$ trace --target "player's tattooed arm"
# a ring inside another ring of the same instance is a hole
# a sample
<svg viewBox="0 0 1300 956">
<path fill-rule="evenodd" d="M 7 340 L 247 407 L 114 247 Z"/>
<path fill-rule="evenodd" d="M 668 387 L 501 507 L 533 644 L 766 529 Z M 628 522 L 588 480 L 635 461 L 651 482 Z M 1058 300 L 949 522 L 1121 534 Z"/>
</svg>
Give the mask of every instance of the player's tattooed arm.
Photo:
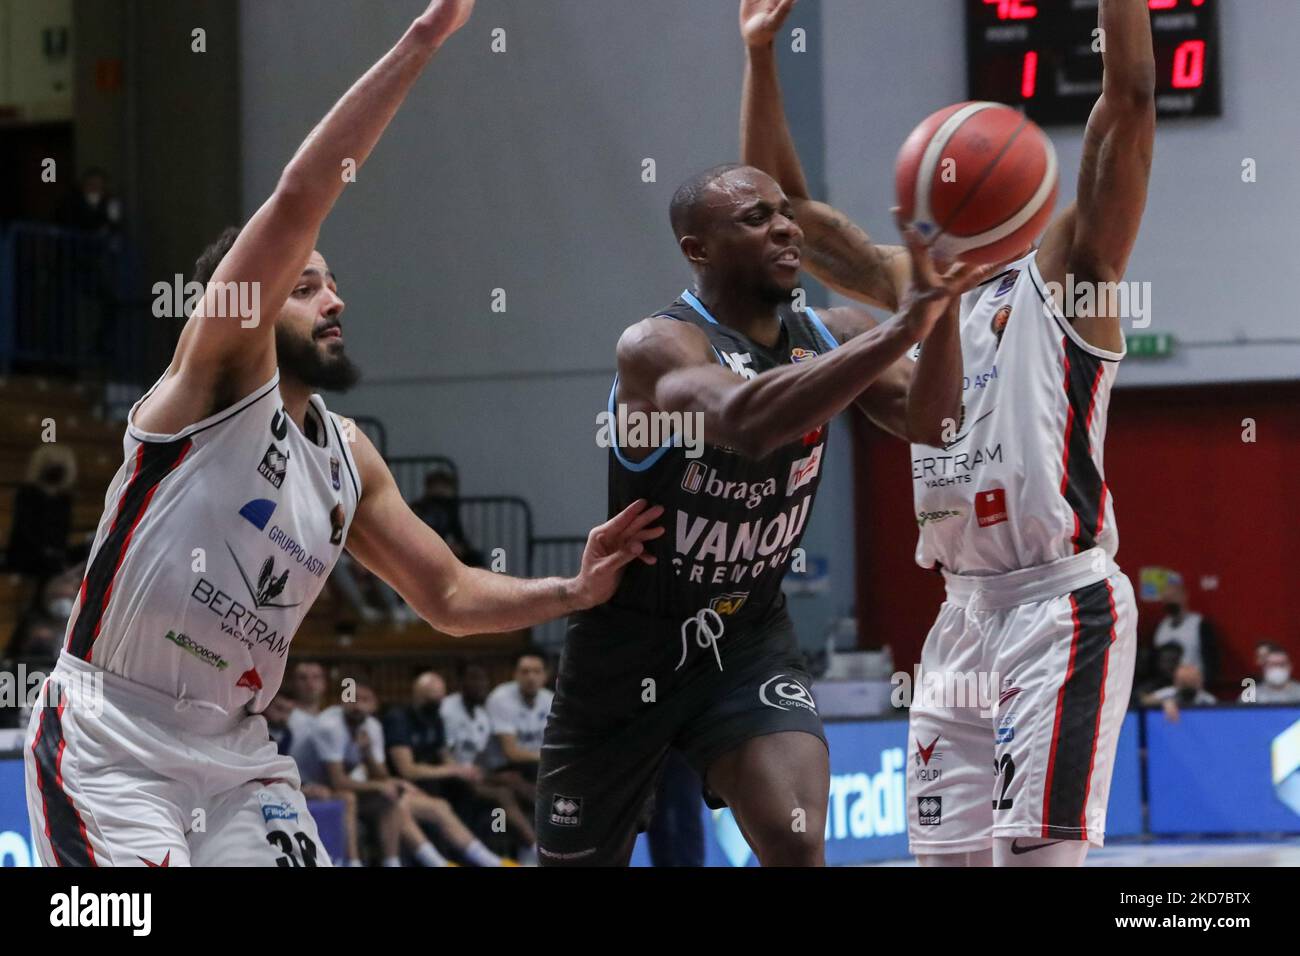
<svg viewBox="0 0 1300 956">
<path fill-rule="evenodd" d="M 1046 282 L 1064 285 L 1068 274 L 1077 282 L 1117 282 L 1123 278 L 1135 242 L 1146 201 L 1154 148 L 1156 74 L 1148 0 L 1100 0 L 1099 24 L 1104 36 L 1102 93 L 1092 112 L 1085 130 L 1076 201 L 1061 214 L 1045 235 L 1038 254 L 1038 265 Z M 1085 341 L 1096 347 L 1117 353 L 1124 349 L 1119 315 L 1076 316 L 1073 324 Z"/>
<path fill-rule="evenodd" d="M 276 365 L 273 331 L 278 314 L 298 282 L 316 242 L 321 225 L 343 191 L 349 174 L 363 165 L 434 53 L 468 19 L 474 0 L 435 0 L 396 45 L 343 96 L 310 134 L 284 169 L 273 193 L 247 223 L 213 275 L 206 294 L 183 329 L 167 380 L 147 403 L 148 430 L 170 432 L 178 430 L 210 413 L 216 395 L 246 396 L 270 378 Z M 234 301 L 255 304 L 252 315 L 229 315 L 230 289 L 238 290 Z"/>
<path fill-rule="evenodd" d="M 854 406 L 880 428 L 908 442 L 940 448 L 952 441 L 960 424 L 962 408 L 963 363 L 960 336 L 960 296 L 952 296 L 945 311 L 921 346 L 918 359 L 902 358 L 855 399 Z M 822 315 L 833 334 L 843 344 L 878 326 L 877 321 L 865 311 L 853 308 L 826 309 Z M 923 244 L 913 231 L 903 230 L 909 241 L 917 244 L 918 286 L 939 281 L 933 265 L 921 252 Z M 972 276 L 981 282 L 988 269 L 972 270 Z"/>
<path fill-rule="evenodd" d="M 812 199 L 790 130 L 784 108 L 773 42 L 794 5 L 793 0 L 743 0 L 741 7 L 741 31 L 747 47 L 747 64 L 742 101 L 741 136 L 743 161 L 765 171 L 776 179 L 791 201 L 796 219 L 805 233 L 804 255 L 808 270 L 824 284 L 856 300 L 892 311 L 896 310 L 910 281 L 910 259 L 902 246 L 877 246 L 865 231 L 831 206 Z"/>
<path fill-rule="evenodd" d="M 654 564 L 654 558 L 645 553 L 646 543 L 662 535 L 663 527 L 653 525 L 664 510 L 640 500 L 590 532 L 579 574 L 573 578 L 523 579 L 463 565 L 439 535 L 415 515 L 403 498 L 384 461 L 365 434 L 357 431 L 353 451 L 362 485 L 362 496 L 348 534 L 347 548 L 358 561 L 394 588 L 413 609 L 436 630 L 454 636 L 518 630 L 605 602 L 613 595 L 625 566 L 636 559 Z M 523 556 L 506 556 L 511 561 Z"/>
</svg>

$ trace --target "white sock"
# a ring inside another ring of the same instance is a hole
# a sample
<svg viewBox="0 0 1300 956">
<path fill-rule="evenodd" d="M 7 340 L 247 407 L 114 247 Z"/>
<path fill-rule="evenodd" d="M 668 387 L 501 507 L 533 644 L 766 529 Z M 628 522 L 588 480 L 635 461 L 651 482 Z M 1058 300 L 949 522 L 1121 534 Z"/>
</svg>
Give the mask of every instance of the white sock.
<svg viewBox="0 0 1300 956">
<path fill-rule="evenodd" d="M 463 851 L 466 860 L 472 865 L 480 867 L 501 867 L 501 858 L 489 851 L 481 841 L 474 839 Z"/>
<path fill-rule="evenodd" d="M 345 864 L 346 867 L 362 867 L 364 866 L 363 862 L 359 859 L 348 859 Z"/>
<path fill-rule="evenodd" d="M 446 865 L 447 861 L 436 849 L 430 842 L 426 842 L 417 848 L 414 854 L 417 861 L 422 867 L 441 867 Z"/>
<path fill-rule="evenodd" d="M 402 865 L 400 858 L 395 856 L 393 857 L 388 857 L 384 858 L 381 865 L 386 868 L 400 868 Z"/>
</svg>

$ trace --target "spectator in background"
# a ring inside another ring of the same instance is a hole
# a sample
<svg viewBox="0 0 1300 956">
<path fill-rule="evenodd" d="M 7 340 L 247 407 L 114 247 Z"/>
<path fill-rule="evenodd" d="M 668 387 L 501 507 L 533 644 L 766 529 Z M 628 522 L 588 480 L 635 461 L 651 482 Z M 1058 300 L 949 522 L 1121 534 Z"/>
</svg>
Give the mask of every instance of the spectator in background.
<svg viewBox="0 0 1300 956">
<path fill-rule="evenodd" d="M 1182 661 L 1183 649 L 1180 644 L 1171 643 L 1155 647 L 1149 661 L 1149 666 L 1144 666 L 1142 677 L 1135 679 L 1131 704 L 1135 706 L 1146 706 L 1145 700 L 1157 691 L 1173 685 L 1176 671 Z"/>
<path fill-rule="evenodd" d="M 428 525 L 440 535 L 458 559 L 468 567 L 484 567 L 483 555 L 469 542 L 461 524 L 458 477 L 450 465 L 438 464 L 425 474 L 423 495 L 411 504 L 412 510 Z"/>
<path fill-rule="evenodd" d="M 432 797 L 405 781 L 392 777 L 387 770 L 382 726 L 375 716 L 379 699 L 370 685 L 357 681 L 354 700 L 325 709 L 317 716 L 310 749 L 298 763 L 304 780 L 328 786 L 333 793 L 354 792 L 360 817 L 377 821 L 384 867 L 401 866 L 400 850 L 404 844 L 419 865 L 429 867 L 449 865 L 420 828 L 419 821 L 432 825 L 472 866 L 501 866 L 504 862 L 473 836 L 443 799 Z"/>
<path fill-rule="evenodd" d="M 1262 679 L 1257 682 L 1253 688 L 1249 687 L 1242 692 L 1241 701 L 1245 703 L 1274 704 L 1291 704 L 1300 703 L 1300 683 L 1292 679 L 1292 665 L 1288 652 L 1276 645 L 1269 645 L 1272 649 L 1267 652 L 1262 667 Z"/>
<path fill-rule="evenodd" d="M 486 783 L 482 769 L 474 764 L 463 764 L 452 761 L 448 750 L 446 730 L 441 715 L 441 706 L 446 696 L 446 685 L 439 673 L 428 671 L 418 676 L 413 685 L 411 706 L 391 708 L 383 721 L 389 764 L 397 776 L 416 785 L 431 795 L 445 798 L 462 816 L 482 803 L 503 809 L 519 848 L 521 862 L 532 863 L 536 860 L 536 838 L 529 815 L 507 787 Z"/>
<path fill-rule="evenodd" d="M 1183 648 L 1183 662 L 1199 668 L 1207 684 L 1214 685 L 1219 677 L 1219 655 L 1217 635 L 1210 621 L 1197 612 L 1189 610 L 1186 589 L 1181 577 L 1172 574 L 1160 594 L 1165 608 L 1165 615 L 1157 626 L 1153 640 L 1156 647 L 1174 642 Z"/>
<path fill-rule="evenodd" d="M 110 193 L 107 175 L 103 169 L 93 167 L 86 170 L 77 186 L 62 203 L 58 212 L 59 223 L 65 227 L 103 234 L 119 232 L 122 222 L 122 202 Z"/>
<path fill-rule="evenodd" d="M 545 686 L 547 679 L 547 666 L 542 654 L 534 650 L 526 650 L 515 656 L 514 680 L 498 685 L 487 698 L 485 705 L 503 764 L 503 772 L 516 772 L 529 781 L 535 783 L 544 730 L 551 711 L 554 693 Z"/>
<path fill-rule="evenodd" d="M 9 655 L 30 668 L 49 670 L 53 667 L 61 651 L 68 620 L 74 608 L 85 564 L 78 564 L 44 582 L 32 604 L 20 619 L 11 638 Z"/>
<path fill-rule="evenodd" d="M 1273 652 L 1282 650 L 1281 646 L 1271 641 L 1260 641 L 1255 647 L 1255 668 L 1251 675 L 1257 684 L 1264 682 L 1264 673 L 1269 656 Z"/>
<path fill-rule="evenodd" d="M 64 570 L 68 562 L 68 545 L 76 477 L 76 457 L 70 448 L 54 443 L 43 443 L 29 457 L 25 482 L 16 490 L 12 523 L 6 557 L 6 570 L 34 577 L 42 581 Z"/>
<path fill-rule="evenodd" d="M 488 750 L 492 740 L 492 726 L 485 704 L 489 689 L 489 676 L 481 665 L 468 662 L 462 665 L 460 675 L 460 691 L 449 695 L 442 701 L 440 712 L 446 732 L 448 749 L 453 760 L 460 764 L 484 767 L 488 760 Z"/>
<path fill-rule="evenodd" d="M 1177 722 L 1180 718 L 1180 709 L 1189 706 L 1207 706 L 1217 704 L 1217 699 L 1203 689 L 1203 676 L 1199 668 L 1193 664 L 1180 664 L 1175 671 L 1172 684 L 1148 694 L 1144 697 L 1142 703 L 1147 706 L 1161 706 L 1170 721 Z"/>
<path fill-rule="evenodd" d="M 395 590 L 356 561 L 346 551 L 341 554 L 328 580 L 332 589 L 360 618 L 363 623 L 375 624 L 386 616 L 392 626 L 402 629 L 416 620 L 417 616 L 402 600 Z"/>
</svg>

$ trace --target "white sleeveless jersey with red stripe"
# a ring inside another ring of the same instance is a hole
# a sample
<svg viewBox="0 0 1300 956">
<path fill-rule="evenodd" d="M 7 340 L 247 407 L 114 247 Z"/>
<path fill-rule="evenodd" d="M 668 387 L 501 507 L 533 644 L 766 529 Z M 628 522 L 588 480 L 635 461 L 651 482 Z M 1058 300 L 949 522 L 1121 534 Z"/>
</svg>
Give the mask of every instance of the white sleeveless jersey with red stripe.
<svg viewBox="0 0 1300 956">
<path fill-rule="evenodd" d="M 1112 500 L 1104 479 L 1103 450 L 1110 393 L 1122 355 L 1087 345 L 1051 300 L 1033 252 L 962 297 L 960 320 L 964 370 L 962 422 L 954 440 L 944 448 L 912 445 L 912 472 L 916 515 L 920 530 L 916 559 L 923 567 L 939 566 L 955 574 L 988 575 L 1029 568 L 1100 546 L 1112 559 L 1118 546 Z"/>
<path fill-rule="evenodd" d="M 261 712 L 280 688 L 291 638 L 322 588 L 342 549 L 362 491 L 344 423 L 313 394 L 307 415 L 310 440 L 284 411 L 277 375 L 238 403 L 173 435 L 150 434 L 135 427 L 133 406 L 124 439 L 125 461 L 110 486 L 75 611 L 70 620 L 63 652 L 176 698 L 227 711 Z"/>
</svg>

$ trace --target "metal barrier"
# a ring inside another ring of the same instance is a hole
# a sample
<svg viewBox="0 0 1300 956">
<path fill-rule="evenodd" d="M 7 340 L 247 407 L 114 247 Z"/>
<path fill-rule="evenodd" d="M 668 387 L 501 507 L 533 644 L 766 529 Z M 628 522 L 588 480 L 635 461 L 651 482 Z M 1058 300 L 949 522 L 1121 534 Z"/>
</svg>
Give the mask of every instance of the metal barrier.
<svg viewBox="0 0 1300 956">
<path fill-rule="evenodd" d="M 531 540 L 530 575 L 536 577 L 572 577 L 580 571 L 582 554 L 585 548 L 587 539 L 583 537 L 538 537 Z M 532 632 L 533 642 L 550 654 L 558 654 L 563 645 L 567 627 L 567 619 L 562 618 L 534 627 Z"/>
</svg>

